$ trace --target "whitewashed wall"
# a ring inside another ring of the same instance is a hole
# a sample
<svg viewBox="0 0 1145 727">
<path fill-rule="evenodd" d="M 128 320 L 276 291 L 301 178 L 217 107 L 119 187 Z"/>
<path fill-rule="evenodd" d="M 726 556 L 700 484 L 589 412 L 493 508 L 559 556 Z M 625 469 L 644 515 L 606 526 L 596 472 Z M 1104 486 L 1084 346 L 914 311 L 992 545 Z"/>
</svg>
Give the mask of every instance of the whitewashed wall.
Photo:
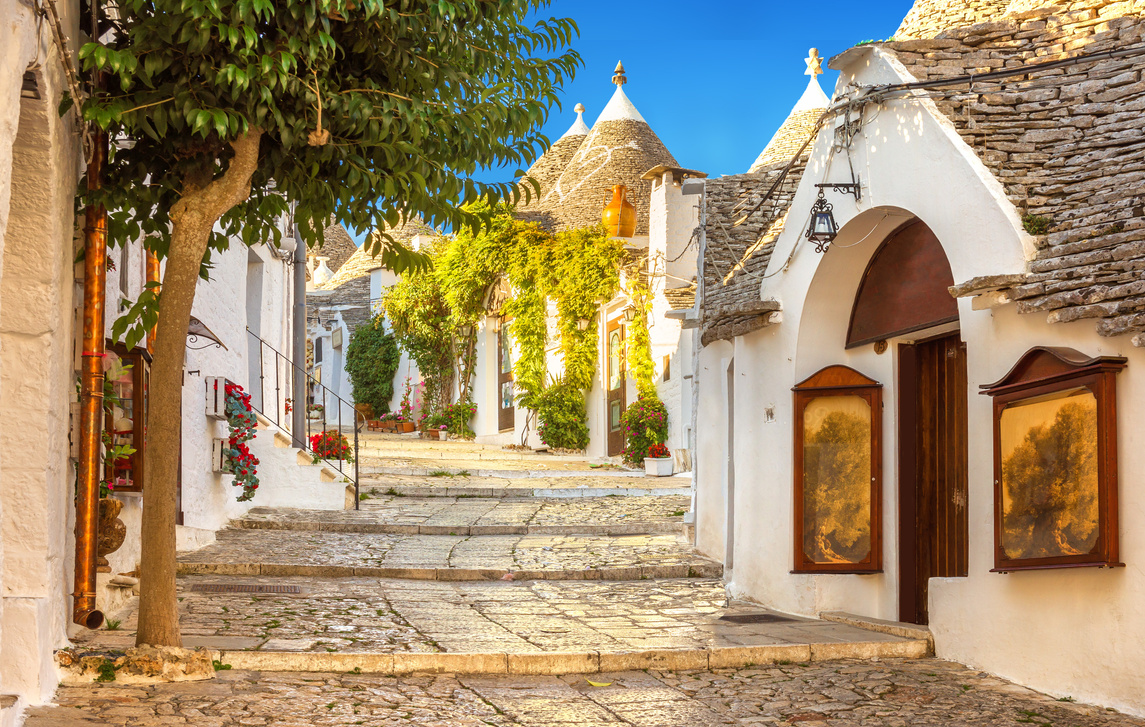
<svg viewBox="0 0 1145 727">
<path fill-rule="evenodd" d="M 808 614 L 840 609 L 880 618 L 897 619 L 897 535 L 896 342 L 881 356 L 867 346 L 845 351 L 846 328 L 857 285 L 868 260 L 888 233 L 912 214 L 925 221 L 943 245 L 957 283 L 979 275 L 1021 272 L 1030 243 L 1015 212 L 995 180 L 930 104 L 891 102 L 869 123 L 852 148 L 852 159 L 865 184 L 863 202 L 857 205 L 847 196 L 834 195 L 835 214 L 843 228 L 831 251 L 819 256 L 807 245 L 796 252 L 788 271 L 765 282 L 761 296 L 782 301 L 781 323 L 753 334 L 706 347 L 701 355 L 697 514 L 699 546 L 714 557 L 724 557 L 726 479 L 718 471 L 729 446 L 719 427 L 727 419 L 726 360 L 734 359 L 735 405 L 734 567 L 728 589 L 785 611 Z M 974 312 L 968 300 L 959 300 L 960 328 L 968 349 L 969 403 L 969 577 L 931 580 L 930 617 L 939 656 L 958 660 L 1051 693 L 1145 714 L 1145 693 L 1139 688 L 1145 655 L 1132 645 L 1145 642 L 1145 621 L 1139 618 L 1139 604 L 1145 601 L 1145 577 L 1139 565 L 1145 554 L 1145 496 L 1139 473 L 1145 470 L 1145 443 L 1134 418 L 1145 402 L 1145 354 L 1126 338 L 1099 338 L 1090 321 L 1050 325 L 1038 314 L 1019 316 L 1013 306 Z M 1118 377 L 1121 555 L 1128 568 L 1048 570 L 1003 575 L 989 572 L 993 565 L 993 484 L 991 406 L 988 397 L 977 396 L 978 385 L 1000 379 L 1026 350 L 1037 345 L 1071 346 L 1090 355 L 1125 355 L 1130 365 Z M 791 575 L 793 556 L 792 385 L 830 364 L 845 364 L 884 383 L 883 574 L 865 575 Z M 847 174 L 845 158 L 828 169 L 826 133 L 817 142 L 791 213 L 798 220 L 811 208 L 818 179 Z M 844 68 L 839 84 L 899 81 L 898 68 L 874 49 Z M 792 223 L 780 239 L 771 265 L 781 265 L 804 226 Z"/>
<path fill-rule="evenodd" d="M 66 644 L 66 631 L 71 615 L 75 473 L 69 457 L 69 410 L 75 395 L 72 304 L 75 219 L 73 213 L 74 190 L 81 168 L 73 115 L 60 118 L 56 110 L 65 81 L 46 25 L 40 35 L 31 6 L 15 0 L 0 1 L 0 143 L 0 411 L 9 425 L 0 432 L 0 621 L 0 693 L 18 696 L 17 705 L 0 713 L 0 726 L 12 727 L 26 706 L 50 700 L 57 683 L 52 651 Z M 21 99 L 22 76 L 34 59 L 40 99 Z M 64 33 L 78 38 L 75 3 L 61 3 Z"/>
</svg>

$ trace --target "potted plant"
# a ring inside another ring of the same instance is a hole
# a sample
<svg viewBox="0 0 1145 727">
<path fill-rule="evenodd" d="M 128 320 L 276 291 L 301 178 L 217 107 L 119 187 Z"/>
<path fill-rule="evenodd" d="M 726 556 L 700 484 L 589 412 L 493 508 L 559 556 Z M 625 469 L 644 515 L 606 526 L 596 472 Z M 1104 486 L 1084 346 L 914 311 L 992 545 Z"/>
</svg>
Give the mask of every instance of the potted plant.
<svg viewBox="0 0 1145 727">
<path fill-rule="evenodd" d="M 397 425 L 396 430 L 405 433 L 413 432 L 416 428 L 413 415 L 413 408 L 411 400 L 412 389 L 409 376 L 405 381 L 404 390 L 398 413 L 396 417 Z"/>
<path fill-rule="evenodd" d="M 674 463 L 670 452 L 664 443 L 658 443 L 649 447 L 644 458 L 644 462 L 645 472 L 647 476 L 671 476 L 674 472 Z"/>
<path fill-rule="evenodd" d="M 325 407 L 321 404 L 316 404 L 312 403 L 307 405 L 307 410 L 308 418 L 313 421 L 319 421 L 323 419 L 325 414 Z"/>
</svg>

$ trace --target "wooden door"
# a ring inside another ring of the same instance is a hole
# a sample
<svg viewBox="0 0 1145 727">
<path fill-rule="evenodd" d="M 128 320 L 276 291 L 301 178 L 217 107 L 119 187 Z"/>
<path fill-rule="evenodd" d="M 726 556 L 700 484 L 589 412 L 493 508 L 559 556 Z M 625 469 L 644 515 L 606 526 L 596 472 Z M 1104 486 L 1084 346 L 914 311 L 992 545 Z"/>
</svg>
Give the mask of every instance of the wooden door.
<svg viewBox="0 0 1145 727">
<path fill-rule="evenodd" d="M 899 530 L 900 552 L 900 621 L 928 624 L 928 584 L 931 577 L 965 577 L 968 571 L 967 465 L 967 383 L 966 348 L 959 335 L 955 334 L 916 344 L 900 346 L 900 515 Z"/>
<path fill-rule="evenodd" d="M 502 319 L 498 332 L 498 380 L 499 402 L 498 427 L 500 431 L 511 430 L 515 427 L 515 406 L 511 351 L 511 340 L 509 330 L 509 319 Z"/>
<path fill-rule="evenodd" d="M 619 319 L 609 323 L 606 330 L 606 358 L 607 362 L 606 395 L 606 412 L 608 427 L 608 456 L 621 455 L 626 443 L 621 419 L 625 409 L 626 385 L 626 374 L 624 348 L 624 329 Z"/>
</svg>

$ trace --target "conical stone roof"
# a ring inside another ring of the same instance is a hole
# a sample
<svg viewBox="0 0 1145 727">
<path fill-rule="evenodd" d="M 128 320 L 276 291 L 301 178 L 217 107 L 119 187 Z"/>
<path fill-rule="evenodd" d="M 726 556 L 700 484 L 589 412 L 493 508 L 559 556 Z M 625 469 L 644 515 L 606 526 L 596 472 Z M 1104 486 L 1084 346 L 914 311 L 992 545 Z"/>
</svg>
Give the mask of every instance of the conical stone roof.
<svg viewBox="0 0 1145 727">
<path fill-rule="evenodd" d="M 641 176 L 650 169 L 659 165 L 679 167 L 677 162 L 628 98 L 622 87 L 626 80 L 622 66 L 618 65 L 613 81 L 617 86 L 617 90 L 551 189 L 547 190 L 536 209 L 536 219 L 549 228 L 557 230 L 572 229 L 599 224 L 604 207 L 611 199 L 613 185 L 624 184 L 627 188 L 627 200 L 636 206 L 637 218 L 636 235 L 647 235 L 651 180 L 642 180 Z"/>
<path fill-rule="evenodd" d="M 530 189 L 530 205 L 518 205 L 523 209 L 529 206 L 535 206 L 555 184 L 585 139 L 591 131 L 582 117 L 586 107 L 578 103 L 575 108 L 577 115 L 576 121 L 529 169 L 526 176 L 537 181 L 540 186 L 540 197 L 536 196 Z"/>
<path fill-rule="evenodd" d="M 374 270 L 383 267 L 380 257 L 373 257 L 366 250 L 366 246 L 362 245 L 341 265 L 337 268 L 334 276 L 325 284 L 318 286 L 318 290 L 333 290 L 352 280 L 367 277 Z M 389 229 L 390 236 L 407 247 L 416 235 L 431 235 L 435 232 L 430 226 L 424 223 L 420 217 L 415 216 L 406 221 L 403 225 Z"/>
<path fill-rule="evenodd" d="M 787 164 L 798 152 L 812 134 L 819 119 L 830 104 L 830 100 L 820 86 L 817 77 L 821 72 L 819 55 L 816 49 L 811 49 L 811 54 L 807 60 L 810 79 L 804 92 L 786 119 L 749 169 L 749 173 L 755 173 L 777 163 Z"/>
</svg>

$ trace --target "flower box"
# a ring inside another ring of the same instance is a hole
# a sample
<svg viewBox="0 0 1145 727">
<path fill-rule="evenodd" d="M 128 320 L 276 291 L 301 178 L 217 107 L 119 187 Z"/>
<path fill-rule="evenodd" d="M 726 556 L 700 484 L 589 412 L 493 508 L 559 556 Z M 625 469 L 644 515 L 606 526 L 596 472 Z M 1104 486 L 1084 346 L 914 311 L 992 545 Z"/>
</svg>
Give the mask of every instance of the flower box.
<svg viewBox="0 0 1145 727">
<path fill-rule="evenodd" d="M 229 473 L 226 463 L 224 449 L 227 443 L 224 439 L 217 438 L 212 440 L 212 453 L 211 458 L 212 472 L 217 473 Z"/>
<path fill-rule="evenodd" d="M 666 476 L 670 476 L 674 474 L 674 464 L 673 457 L 645 457 L 644 462 L 645 472 L 647 476 L 654 476 L 659 477 Z"/>
<path fill-rule="evenodd" d="M 205 414 L 209 419 L 226 420 L 226 385 L 230 382 L 224 377 L 205 377 L 206 395 L 206 405 Z"/>
</svg>

